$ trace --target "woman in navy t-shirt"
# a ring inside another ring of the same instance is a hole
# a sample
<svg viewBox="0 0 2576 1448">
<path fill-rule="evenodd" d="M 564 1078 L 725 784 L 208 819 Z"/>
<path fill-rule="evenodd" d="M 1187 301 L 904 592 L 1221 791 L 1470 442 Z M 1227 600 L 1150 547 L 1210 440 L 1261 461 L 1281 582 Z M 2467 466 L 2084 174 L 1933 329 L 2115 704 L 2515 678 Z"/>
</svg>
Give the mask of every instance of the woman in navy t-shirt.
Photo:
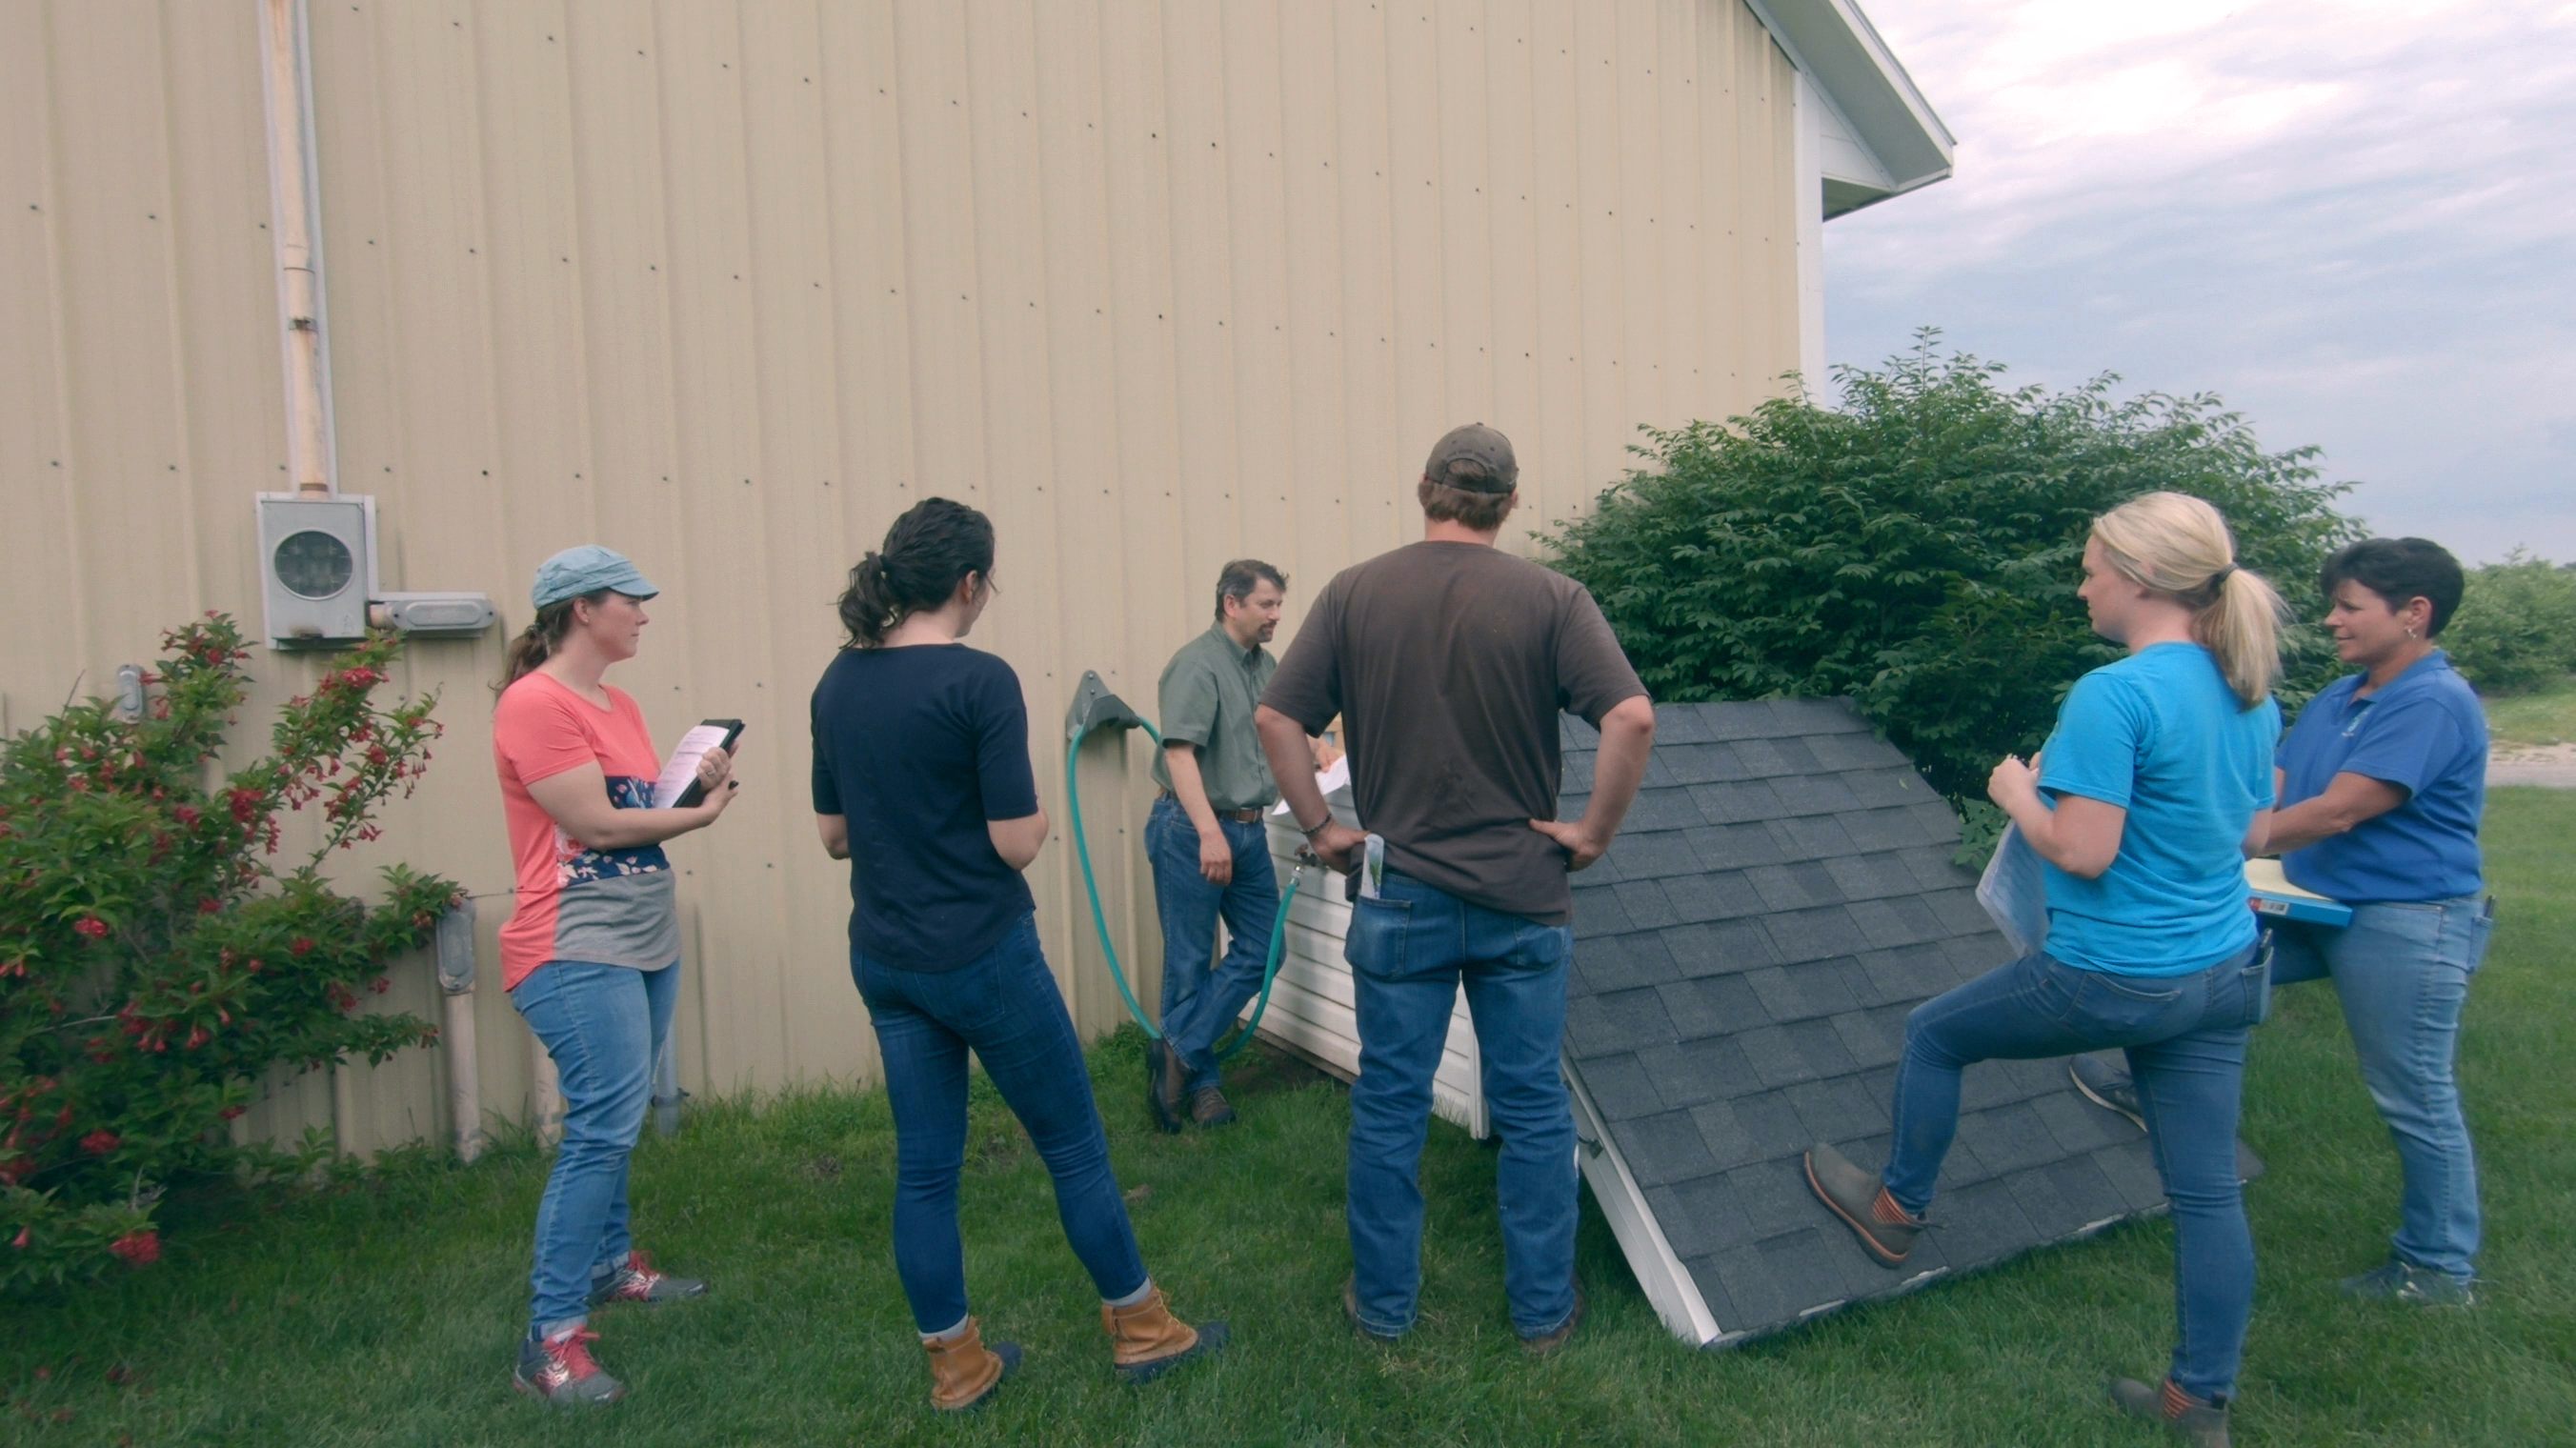
<svg viewBox="0 0 2576 1448">
<path fill-rule="evenodd" d="M 2492 901 L 2483 901 L 2479 842 L 2488 741 L 2481 703 L 2434 642 L 2465 591 L 2462 570 L 2450 553 L 2426 539 L 2379 539 L 2354 543 L 2329 558 L 2319 577 L 2341 660 L 2364 670 L 2328 686 L 2303 711 L 2280 751 L 2280 798 L 2269 841 L 2293 884 L 2353 906 L 2354 919 L 2342 930 L 2293 924 L 2280 927 L 2277 982 L 2332 977 L 2372 1097 L 2392 1133 L 2405 1179 L 2400 1223 L 2389 1262 L 2340 1284 L 2357 1297 L 2430 1305 L 2471 1303 L 2481 1223 L 2474 1157 L 2452 1071 L 2468 981 L 2483 959 L 2492 922 Z"/>
<path fill-rule="evenodd" d="M 1110 1160 L 1077 1035 L 1039 944 L 1032 897 L 1022 876 L 1049 832 L 1029 761 L 1026 710 L 1017 676 L 1003 660 L 960 643 L 993 598 L 994 532 L 986 516 L 960 503 L 933 497 L 907 511 L 854 570 L 838 609 L 851 638 L 812 695 L 813 797 L 819 835 L 831 856 L 852 860 L 851 968 L 878 1040 L 897 1133 L 898 1179 L 892 1220 L 896 1263 L 931 1365 L 934 1406 L 957 1411 L 983 1400 L 1021 1357 L 1016 1344 L 984 1345 L 968 1304 L 956 1199 L 968 1127 L 968 1054 L 972 1050 L 1051 1170 L 1066 1236 L 1099 1290 L 1117 1372 L 1136 1382 L 1224 1344 L 1224 1323 L 1192 1327 L 1172 1316 L 1143 1266 Z"/>
<path fill-rule="evenodd" d="M 1884 1170 L 1868 1172 L 1821 1143 L 1807 1157 L 1809 1184 L 1877 1262 L 1894 1268 L 1908 1261 L 1957 1126 L 1962 1070 L 1978 1060 L 2044 1058 L 2125 1045 L 2176 1230 L 2178 1342 L 2162 1387 L 2120 1378 L 2111 1391 L 2124 1410 L 2171 1424 L 2202 1441 L 2221 1442 L 2253 1299 L 2254 1253 L 2239 1194 L 2234 1148 L 2247 1035 L 2264 1011 L 2266 961 L 2243 886 L 2243 856 L 2265 838 L 2273 792 L 2279 599 L 2265 582 L 2235 567 L 2230 534 L 2215 508 L 2176 493 L 2143 496 L 2096 520 L 2084 556 L 2084 597 L 2096 632 L 2127 647 L 2130 655 L 2077 681 L 2038 760 L 2004 759 L 1988 789 L 2043 862 L 2049 921 L 2043 949 L 1933 999 L 1911 1013 L 1892 1106 L 1893 1136 Z"/>
</svg>

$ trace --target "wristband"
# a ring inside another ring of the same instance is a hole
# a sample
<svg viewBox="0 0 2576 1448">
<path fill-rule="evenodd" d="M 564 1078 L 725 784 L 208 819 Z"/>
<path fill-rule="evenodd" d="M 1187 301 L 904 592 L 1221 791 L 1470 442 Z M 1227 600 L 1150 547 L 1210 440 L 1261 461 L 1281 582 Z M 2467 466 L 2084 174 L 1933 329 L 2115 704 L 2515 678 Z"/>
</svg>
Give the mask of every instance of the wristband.
<svg viewBox="0 0 2576 1448">
<path fill-rule="evenodd" d="M 1329 810 L 1324 820 L 1312 826 L 1298 825 L 1304 837 L 1311 841 L 1316 834 L 1335 823 Z"/>
</svg>

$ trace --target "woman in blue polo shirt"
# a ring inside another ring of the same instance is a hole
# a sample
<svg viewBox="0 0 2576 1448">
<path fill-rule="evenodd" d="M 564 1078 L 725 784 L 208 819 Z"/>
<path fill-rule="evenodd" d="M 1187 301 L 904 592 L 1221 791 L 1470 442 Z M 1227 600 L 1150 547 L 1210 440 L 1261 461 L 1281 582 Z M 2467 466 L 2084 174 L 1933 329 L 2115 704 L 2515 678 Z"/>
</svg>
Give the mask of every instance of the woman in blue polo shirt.
<svg viewBox="0 0 2576 1448">
<path fill-rule="evenodd" d="M 2463 570 L 2448 552 L 2428 540 L 2378 538 L 2347 546 L 2327 560 L 2320 578 L 2341 660 L 2364 670 L 2325 689 L 2303 710 L 2278 755 L 2281 802 L 2269 838 L 2292 884 L 2354 906 L 2354 920 L 2343 930 L 2292 924 L 2279 929 L 2275 980 L 2285 982 L 2332 977 L 2366 1082 L 2395 1142 L 2405 1181 L 2400 1223 L 2388 1263 L 2340 1284 L 2357 1297 L 2430 1305 L 2471 1303 L 2481 1224 L 2474 1157 L 2452 1071 L 2469 978 L 2482 961 L 2492 922 L 2492 901 L 2481 901 L 2480 824 L 2489 741 L 2480 702 L 2434 641 L 2463 596 Z"/>
<path fill-rule="evenodd" d="M 2049 921 L 2044 948 L 1930 1000 L 1910 1014 L 1891 1107 L 1893 1133 L 1884 1169 L 1871 1172 L 1821 1143 L 1807 1157 L 1809 1185 L 1879 1264 L 1900 1268 L 1910 1257 L 1957 1127 L 1963 1068 L 1979 1060 L 2047 1058 L 2114 1046 L 2127 1047 L 2175 1228 L 2178 1341 L 2162 1385 L 2116 1379 L 2111 1394 L 2124 1411 L 2172 1425 L 2199 1443 L 2221 1444 L 2251 1310 L 2255 1262 L 2233 1154 L 2247 1041 L 2266 1004 L 2266 960 L 2244 889 L 2243 858 L 2266 837 L 2275 781 L 2278 596 L 2259 577 L 2236 568 L 2227 525 L 2205 501 L 2155 492 L 2096 519 L 2084 556 L 2083 596 L 2096 633 L 2127 647 L 2128 657 L 2078 679 L 2038 760 L 2002 760 L 1988 788 L 2042 862 Z"/>
</svg>

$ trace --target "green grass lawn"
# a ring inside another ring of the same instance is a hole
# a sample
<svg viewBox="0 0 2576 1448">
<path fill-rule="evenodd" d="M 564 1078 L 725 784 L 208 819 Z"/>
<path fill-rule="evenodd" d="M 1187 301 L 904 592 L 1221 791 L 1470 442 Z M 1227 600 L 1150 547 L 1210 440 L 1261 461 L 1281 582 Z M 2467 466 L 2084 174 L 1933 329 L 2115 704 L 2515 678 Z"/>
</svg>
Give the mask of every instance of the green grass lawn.
<svg viewBox="0 0 2576 1448">
<path fill-rule="evenodd" d="M 2576 741 L 2576 677 L 2528 694 L 2485 700 L 2492 740 L 2499 745 L 2551 745 Z"/>
<path fill-rule="evenodd" d="M 968 1420 L 937 1419 L 887 1247 L 893 1136 L 883 1095 L 819 1093 L 701 1109 L 677 1139 L 647 1138 L 634 1163 L 639 1238 L 673 1268 L 714 1278 L 711 1298 L 656 1313 L 628 1307 L 600 1317 L 602 1360 L 635 1388 L 627 1402 L 591 1415 L 555 1415 L 514 1395 L 507 1378 L 524 1313 L 527 1241 L 545 1161 L 522 1144 L 461 1171 L 425 1158 L 330 1193 L 179 1203 L 163 1264 L 80 1291 L 0 1302 L 0 1442 L 257 1444 L 1362 1443 L 2157 1444 L 2160 1433 L 2115 1417 L 2099 1387 L 2107 1371 L 2156 1377 L 2170 1344 L 2170 1231 L 2148 1222 L 1725 1353 L 1697 1354 L 1664 1334 L 1588 1203 L 1580 1253 L 1593 1311 L 1573 1346 L 1544 1362 L 1520 1354 L 1505 1319 L 1488 1152 L 1438 1123 L 1423 1169 L 1431 1202 L 1422 1328 L 1392 1352 L 1356 1344 L 1341 1327 L 1343 1091 L 1302 1068 L 1271 1062 L 1242 1073 L 1242 1125 L 1217 1135 L 1161 1138 L 1145 1123 L 1133 1033 L 1101 1046 L 1092 1064 L 1149 1264 L 1186 1313 L 1230 1318 L 1236 1344 L 1222 1357 L 1140 1390 L 1114 1383 L 1091 1289 L 1061 1241 L 1044 1171 L 996 1100 L 982 1100 L 963 1198 L 971 1277 L 986 1330 L 1027 1346 L 1024 1373 Z M 2576 1112 L 2566 1088 L 2576 1034 L 2564 946 L 2576 930 L 2576 793 L 2505 788 L 2492 796 L 2487 834 L 2502 923 L 2472 1001 L 2462 1069 L 2484 1169 L 2489 1235 L 2481 1305 L 2437 1313 L 2346 1303 L 2331 1280 L 2381 1261 L 2397 1203 L 2397 1165 L 2357 1077 L 2333 1000 L 2320 985 L 2285 990 L 2252 1058 L 2244 1132 L 2272 1167 L 2248 1192 L 2264 1272 L 2237 1419 L 2240 1444 L 2532 1444 L 2576 1440 Z"/>
</svg>

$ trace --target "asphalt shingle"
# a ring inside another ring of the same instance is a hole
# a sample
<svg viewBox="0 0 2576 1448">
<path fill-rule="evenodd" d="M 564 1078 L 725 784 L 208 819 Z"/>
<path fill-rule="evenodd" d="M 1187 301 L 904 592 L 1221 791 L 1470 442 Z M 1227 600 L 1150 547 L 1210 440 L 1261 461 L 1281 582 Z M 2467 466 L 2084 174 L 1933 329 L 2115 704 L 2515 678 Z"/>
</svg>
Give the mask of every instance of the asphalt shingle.
<svg viewBox="0 0 2576 1448">
<path fill-rule="evenodd" d="M 1887 1154 L 1890 1096 L 1908 1014 L 1926 999 L 2008 961 L 2009 952 L 1973 898 L 1974 877 L 1949 858 L 1959 836 L 1955 817 L 1913 767 L 1842 700 L 1661 705 L 1646 786 L 1608 857 L 1575 882 L 1576 969 L 1569 975 L 1568 1064 L 1606 1121 L 1606 1134 L 1727 1340 L 1780 1329 L 1828 1305 L 1895 1292 L 1927 1270 L 1973 1268 L 2163 1203 L 2142 1132 L 2072 1092 L 2062 1060 L 1981 1063 L 1964 1073 L 1959 1138 L 1944 1168 L 1934 1224 L 1901 1274 L 1877 1267 L 1812 1197 L 1800 1158 L 1819 1139 L 1872 1166 Z M 1591 783 L 1597 734 L 1574 720 L 1564 730 L 1569 807 Z"/>
</svg>

